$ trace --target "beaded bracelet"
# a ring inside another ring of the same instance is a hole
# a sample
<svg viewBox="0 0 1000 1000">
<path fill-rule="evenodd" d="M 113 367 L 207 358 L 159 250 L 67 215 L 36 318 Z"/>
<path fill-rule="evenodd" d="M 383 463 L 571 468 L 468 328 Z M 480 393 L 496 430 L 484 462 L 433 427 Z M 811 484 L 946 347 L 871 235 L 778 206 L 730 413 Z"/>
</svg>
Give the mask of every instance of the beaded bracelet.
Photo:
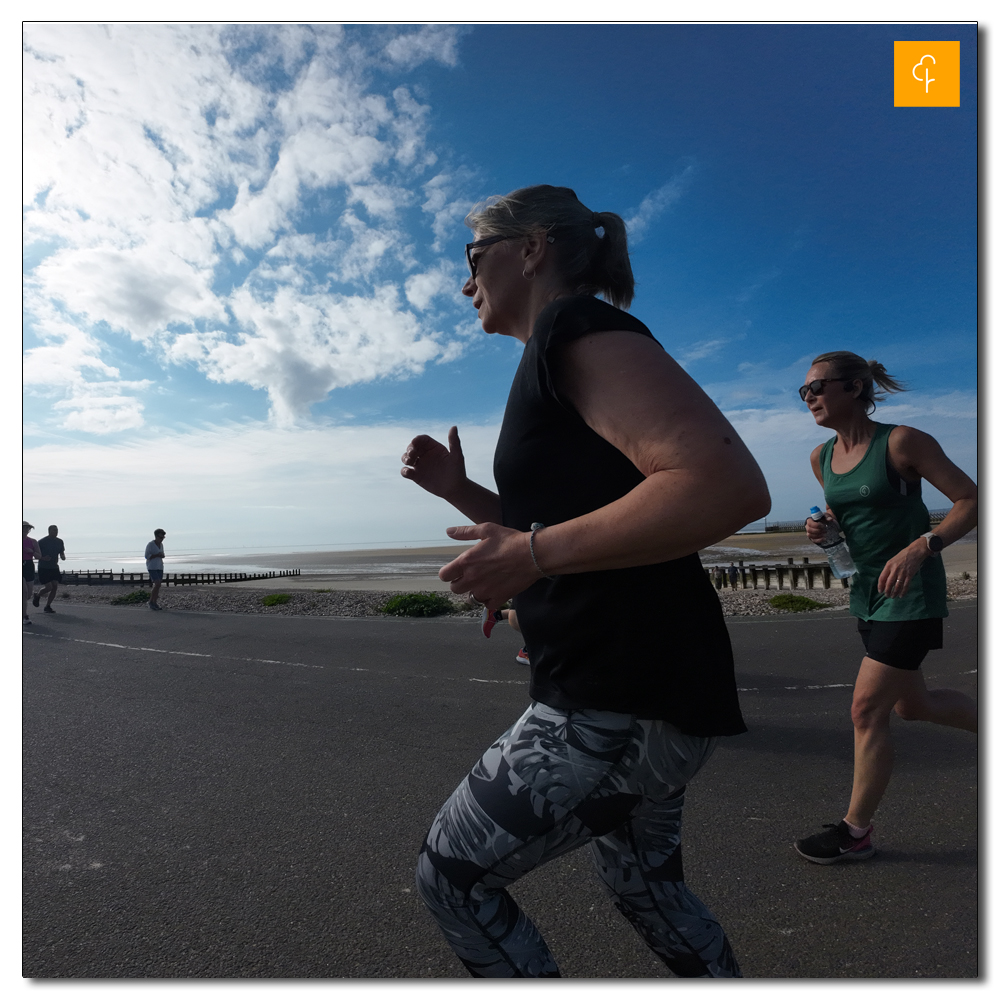
<svg viewBox="0 0 1000 1000">
<path fill-rule="evenodd" d="M 546 526 L 540 522 L 533 522 L 531 525 L 531 533 L 529 537 L 529 549 L 532 560 L 537 570 L 541 573 L 545 579 L 554 579 L 543 571 L 537 561 L 534 551 L 533 545 L 535 533 Z"/>
</svg>

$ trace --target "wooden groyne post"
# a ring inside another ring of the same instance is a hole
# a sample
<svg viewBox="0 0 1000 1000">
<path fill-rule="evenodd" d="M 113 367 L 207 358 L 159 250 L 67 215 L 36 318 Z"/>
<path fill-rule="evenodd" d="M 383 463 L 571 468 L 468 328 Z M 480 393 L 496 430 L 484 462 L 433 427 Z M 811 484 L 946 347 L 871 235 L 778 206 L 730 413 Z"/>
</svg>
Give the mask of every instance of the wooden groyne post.
<svg viewBox="0 0 1000 1000">
<path fill-rule="evenodd" d="M 719 564 L 703 568 L 710 580 L 714 579 L 717 589 L 770 589 L 773 581 L 777 590 L 788 589 L 817 589 L 820 583 L 823 589 L 830 589 L 837 579 L 828 564 L 811 564 L 809 558 L 804 558 L 798 565 L 790 556 L 786 563 L 762 564 L 751 563 L 747 567 L 742 559 L 738 562 L 736 587 L 732 588 L 729 578 L 728 566 Z M 842 589 L 849 589 L 849 579 L 840 579 Z"/>
<path fill-rule="evenodd" d="M 293 569 L 252 574 L 240 572 L 224 573 L 164 573 L 162 586 L 177 586 L 237 582 L 286 578 L 300 576 L 301 569 Z M 117 573 L 113 570 L 98 570 L 64 571 L 62 575 L 64 584 L 79 585 L 129 584 L 141 587 L 152 585 L 147 572 L 131 572 L 127 574 L 123 568 Z"/>
</svg>

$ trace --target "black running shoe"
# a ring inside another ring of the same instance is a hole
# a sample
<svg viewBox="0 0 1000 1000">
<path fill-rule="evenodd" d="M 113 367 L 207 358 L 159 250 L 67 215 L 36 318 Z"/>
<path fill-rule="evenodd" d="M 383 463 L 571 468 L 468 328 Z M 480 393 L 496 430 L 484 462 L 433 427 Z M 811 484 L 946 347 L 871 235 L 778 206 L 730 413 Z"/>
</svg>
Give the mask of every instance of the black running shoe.
<svg viewBox="0 0 1000 1000">
<path fill-rule="evenodd" d="M 49 606 L 45 606 L 42 612 L 52 614 L 56 613 L 53 608 Z"/>
<path fill-rule="evenodd" d="M 33 606 L 38 607 L 40 599 L 40 592 L 33 594 L 32 601 Z"/>
<path fill-rule="evenodd" d="M 825 824 L 825 832 L 796 841 L 793 847 L 801 856 L 814 863 L 827 865 L 841 862 L 866 860 L 877 852 L 871 841 L 873 826 L 869 826 L 868 831 L 860 838 L 853 837 L 847 827 L 846 822 L 842 820 L 837 824 Z"/>
</svg>

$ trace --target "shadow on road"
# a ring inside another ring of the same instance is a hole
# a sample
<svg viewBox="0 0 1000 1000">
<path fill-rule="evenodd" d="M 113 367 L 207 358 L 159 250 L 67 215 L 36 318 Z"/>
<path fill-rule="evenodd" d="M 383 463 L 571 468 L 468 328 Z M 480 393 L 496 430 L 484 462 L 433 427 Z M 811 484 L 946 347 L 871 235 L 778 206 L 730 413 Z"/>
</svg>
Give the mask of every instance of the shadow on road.
<svg viewBox="0 0 1000 1000">
<path fill-rule="evenodd" d="M 939 849 L 918 852 L 897 850 L 880 848 L 874 859 L 879 865 L 928 865 L 976 870 L 978 862 L 978 851 L 973 848 Z"/>
</svg>

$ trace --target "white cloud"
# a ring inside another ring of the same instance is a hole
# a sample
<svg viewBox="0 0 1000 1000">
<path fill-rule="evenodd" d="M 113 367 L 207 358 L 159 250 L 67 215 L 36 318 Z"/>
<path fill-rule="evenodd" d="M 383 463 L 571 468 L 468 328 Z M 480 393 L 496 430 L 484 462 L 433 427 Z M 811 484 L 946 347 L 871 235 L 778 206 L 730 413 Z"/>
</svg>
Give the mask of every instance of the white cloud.
<svg viewBox="0 0 1000 1000">
<path fill-rule="evenodd" d="M 927 416 L 973 420 L 978 419 L 978 398 L 976 393 L 969 391 L 954 391 L 937 397 L 928 397 L 924 394 L 913 396 L 906 394 L 892 396 L 879 405 L 878 412 L 881 418 L 887 422 L 900 423 Z"/>
<path fill-rule="evenodd" d="M 407 299 L 413 307 L 421 311 L 427 310 L 433 300 L 443 293 L 455 293 L 461 286 L 462 280 L 456 272 L 457 268 L 453 265 L 443 263 L 434 269 L 410 276 L 405 283 L 405 291 Z"/>
<path fill-rule="evenodd" d="M 89 383 L 86 391 L 55 403 L 53 409 L 67 411 L 63 425 L 66 429 L 85 431 L 94 434 L 104 434 L 141 427 L 144 423 L 142 415 L 143 405 L 136 397 L 117 395 L 100 395 L 101 384 Z M 117 386 L 103 386 L 110 391 Z"/>
<path fill-rule="evenodd" d="M 695 169 L 693 161 L 679 171 L 662 186 L 645 197 L 633 215 L 625 221 L 630 242 L 639 242 L 654 220 L 678 200 L 687 190 L 692 180 Z"/>
<path fill-rule="evenodd" d="M 450 25 L 426 25 L 413 32 L 400 35 L 390 41 L 384 48 L 385 55 L 393 62 L 408 69 L 426 61 L 433 60 L 449 66 L 455 66 L 458 60 L 457 45 L 462 34 L 469 29 Z"/>
<path fill-rule="evenodd" d="M 279 287 L 270 300 L 263 300 L 245 289 L 237 291 L 230 300 L 233 311 L 243 330 L 235 339 L 227 339 L 218 333 L 182 336 L 176 339 L 172 357 L 175 361 L 193 361 L 216 382 L 239 382 L 267 390 L 275 419 L 282 426 L 289 426 L 308 414 L 309 405 L 321 400 L 334 388 L 386 376 L 403 376 L 416 373 L 442 353 L 441 334 L 425 332 L 415 317 L 400 308 L 397 287 L 388 284 L 376 288 L 371 296 L 349 296 L 329 294 L 305 294 L 293 288 Z"/>
<path fill-rule="evenodd" d="M 45 343 L 28 354 L 36 383 L 68 394 L 63 427 L 104 432 L 142 424 L 141 383 L 118 381 L 118 392 L 85 390 L 88 381 L 120 378 L 104 359 L 103 324 L 147 346 L 154 358 L 195 365 L 213 379 L 266 388 L 277 420 L 301 419 L 331 389 L 354 382 L 421 371 L 422 365 L 460 350 L 418 317 L 439 291 L 428 276 L 402 289 L 404 275 L 421 267 L 399 214 L 423 202 L 439 251 L 445 225 L 459 213 L 443 182 L 434 187 L 429 210 L 426 169 L 437 159 L 423 141 L 429 109 L 399 85 L 388 96 L 370 91 L 367 55 L 337 27 L 36 23 L 25 28 L 25 229 L 27 241 L 48 253 L 28 278 L 28 320 Z M 403 68 L 431 59 L 454 66 L 462 28 L 432 26 L 396 35 L 384 55 Z M 328 232 L 299 231 L 305 211 L 322 211 L 329 220 Z M 130 397 L 134 403 L 90 405 L 91 398 Z"/>
<path fill-rule="evenodd" d="M 465 191 L 470 185 L 473 179 L 472 173 L 463 167 L 454 171 L 439 173 L 423 185 L 425 200 L 422 209 L 433 217 L 432 227 L 435 237 L 433 249 L 438 250 L 446 237 L 454 232 L 457 225 L 461 224 L 471 207 L 471 199 L 465 195 Z"/>
</svg>

